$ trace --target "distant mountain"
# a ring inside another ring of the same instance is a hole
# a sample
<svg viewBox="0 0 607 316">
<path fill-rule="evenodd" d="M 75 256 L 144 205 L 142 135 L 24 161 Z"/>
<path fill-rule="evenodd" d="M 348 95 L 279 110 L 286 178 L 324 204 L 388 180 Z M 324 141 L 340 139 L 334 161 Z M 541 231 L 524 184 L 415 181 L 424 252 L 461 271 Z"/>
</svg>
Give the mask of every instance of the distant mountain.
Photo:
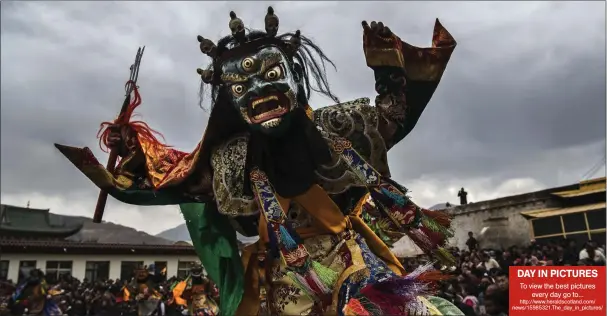
<svg viewBox="0 0 607 316">
<path fill-rule="evenodd" d="M 185 224 L 182 224 L 175 227 L 161 232 L 154 236 L 158 237 L 176 242 L 179 241 L 190 241 L 190 238 L 189 233 Z"/>
<path fill-rule="evenodd" d="M 155 236 L 161 238 L 170 240 L 174 242 L 181 241 L 191 241 L 190 236 L 185 223 L 178 226 L 164 231 Z M 237 234 L 237 238 L 239 242 L 245 245 L 251 244 L 257 241 L 259 237 L 246 237 L 238 233 Z"/>
<path fill-rule="evenodd" d="M 108 222 L 103 222 L 99 224 L 93 223 L 91 218 L 76 216 L 61 215 L 50 213 L 49 216 L 50 223 L 69 226 L 82 223 L 84 227 L 76 234 L 66 239 L 79 242 L 96 242 L 100 243 L 135 244 L 169 245 L 175 242 L 169 239 L 154 236 L 132 228 Z"/>
</svg>

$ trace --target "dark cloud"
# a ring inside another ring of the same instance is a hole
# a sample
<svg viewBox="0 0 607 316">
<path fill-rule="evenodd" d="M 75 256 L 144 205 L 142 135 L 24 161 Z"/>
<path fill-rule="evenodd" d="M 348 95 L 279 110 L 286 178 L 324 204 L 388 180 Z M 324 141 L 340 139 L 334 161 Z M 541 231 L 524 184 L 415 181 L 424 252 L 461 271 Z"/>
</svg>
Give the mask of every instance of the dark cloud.
<svg viewBox="0 0 607 316">
<path fill-rule="evenodd" d="M 430 44 L 434 19 L 438 16 L 459 43 L 435 96 L 413 132 L 390 153 L 393 176 L 404 184 L 413 188 L 415 198 L 428 205 L 455 199 L 453 189 L 463 184 L 476 190 L 476 198 L 490 198 L 515 191 L 576 182 L 605 153 L 605 4 L 601 2 L 468 2 L 338 2 L 273 3 L 284 31 L 299 29 L 318 43 L 336 63 L 339 71 L 327 70 L 332 88 L 342 100 L 374 95 L 372 73 L 365 65 L 361 45 L 360 20 L 382 20 L 406 41 L 419 46 Z M 51 146 L 54 142 L 91 146 L 102 160 L 106 157 L 97 149 L 95 135 L 100 122 L 114 118 L 123 98 L 123 85 L 137 47 L 147 45 L 141 71 L 140 82 L 144 102 L 139 111 L 150 124 L 162 132 L 170 143 L 185 150 L 191 150 L 201 137 L 208 117 L 197 105 L 198 78 L 194 70 L 208 62 L 199 51 L 194 37 L 199 34 L 212 38 L 227 34 L 228 12 L 233 8 L 249 27 L 262 28 L 267 3 L 155 2 L 2 2 L 1 21 L 2 66 L 1 77 L 1 180 L 3 201 L 19 201 L 35 195 L 41 202 L 63 207 L 69 200 L 82 207 L 93 203 L 97 191 Z M 125 223 L 147 216 L 177 215 L 175 210 L 168 212 L 112 204 L 112 208 L 130 210 L 128 218 L 114 217 Z M 312 101 L 316 108 L 331 102 L 316 96 Z M 169 226 L 145 227 L 156 232 Z"/>
</svg>

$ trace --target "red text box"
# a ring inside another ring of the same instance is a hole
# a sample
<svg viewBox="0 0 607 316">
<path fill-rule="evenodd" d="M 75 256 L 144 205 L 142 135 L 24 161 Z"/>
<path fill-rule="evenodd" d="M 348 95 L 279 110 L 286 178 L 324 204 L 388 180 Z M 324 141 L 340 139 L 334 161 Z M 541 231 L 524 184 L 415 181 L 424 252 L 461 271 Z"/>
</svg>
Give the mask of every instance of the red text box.
<svg viewBox="0 0 607 316">
<path fill-rule="evenodd" d="M 523 266 L 509 268 L 509 292 L 510 316 L 524 316 L 528 315 L 539 316 L 579 315 L 584 316 L 606 316 L 605 306 L 606 300 L 606 282 L 605 266 L 599 267 L 548 266 L 538 267 Z"/>
</svg>

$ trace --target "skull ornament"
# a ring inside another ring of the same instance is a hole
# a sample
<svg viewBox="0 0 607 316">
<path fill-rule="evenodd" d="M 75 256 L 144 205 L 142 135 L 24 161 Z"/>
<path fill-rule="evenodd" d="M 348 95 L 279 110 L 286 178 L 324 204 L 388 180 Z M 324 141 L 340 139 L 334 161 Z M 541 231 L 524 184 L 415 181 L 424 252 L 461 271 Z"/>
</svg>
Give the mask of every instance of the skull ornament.
<svg viewBox="0 0 607 316">
<path fill-rule="evenodd" d="M 279 25 L 279 21 L 278 17 L 274 14 L 274 9 L 270 6 L 265 17 L 265 28 L 267 35 L 272 37 L 276 35 L 278 30 Z"/>
<path fill-rule="evenodd" d="M 230 13 L 230 17 L 231 19 L 229 23 L 229 27 L 231 31 L 233 36 L 239 41 L 244 40 L 245 34 L 245 30 L 244 25 L 242 20 L 236 16 L 235 12 L 231 11 Z"/>
<path fill-rule="evenodd" d="M 197 39 L 200 44 L 200 48 L 201 52 L 213 58 L 214 57 L 216 56 L 217 48 L 215 44 L 210 40 L 199 35 L 198 34 Z"/>
</svg>

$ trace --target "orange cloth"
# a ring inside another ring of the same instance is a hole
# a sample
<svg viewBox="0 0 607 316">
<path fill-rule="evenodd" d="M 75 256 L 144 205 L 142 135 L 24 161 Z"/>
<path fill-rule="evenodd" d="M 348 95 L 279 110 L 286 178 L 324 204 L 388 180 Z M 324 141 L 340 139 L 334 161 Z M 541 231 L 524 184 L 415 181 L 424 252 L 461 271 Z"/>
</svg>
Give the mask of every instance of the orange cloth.
<svg viewBox="0 0 607 316">
<path fill-rule="evenodd" d="M 125 287 L 127 286 L 123 287 L 123 300 L 125 301 L 129 301 L 130 299 L 130 291 Z"/>
<path fill-rule="evenodd" d="M 177 305 L 187 306 L 187 301 L 181 297 L 187 285 L 187 281 L 181 281 L 174 287 L 172 292 L 173 294 L 173 298 L 174 300 Z"/>
<path fill-rule="evenodd" d="M 264 273 L 259 268 L 257 263 L 258 259 L 257 255 L 260 250 L 259 243 L 255 243 L 244 248 L 242 252 L 241 256 L 245 270 L 244 277 L 246 281 L 244 287 L 245 285 L 244 293 L 236 313 L 236 315 L 258 315 L 260 304 L 260 292 L 259 283 L 260 273 Z"/>
<path fill-rule="evenodd" d="M 361 206 L 366 196 L 364 196 L 349 216 L 344 216 L 340 209 L 320 186 L 314 185 L 305 193 L 293 199 L 300 204 L 309 214 L 313 216 L 318 227 L 308 228 L 301 232 L 311 236 L 329 232 L 335 234 L 341 233 L 348 228 L 352 228 L 364 238 L 371 251 L 385 262 L 392 271 L 399 275 L 403 275 L 405 271 L 401 263 L 385 244 L 364 222 L 360 217 L 361 210 Z"/>
</svg>

